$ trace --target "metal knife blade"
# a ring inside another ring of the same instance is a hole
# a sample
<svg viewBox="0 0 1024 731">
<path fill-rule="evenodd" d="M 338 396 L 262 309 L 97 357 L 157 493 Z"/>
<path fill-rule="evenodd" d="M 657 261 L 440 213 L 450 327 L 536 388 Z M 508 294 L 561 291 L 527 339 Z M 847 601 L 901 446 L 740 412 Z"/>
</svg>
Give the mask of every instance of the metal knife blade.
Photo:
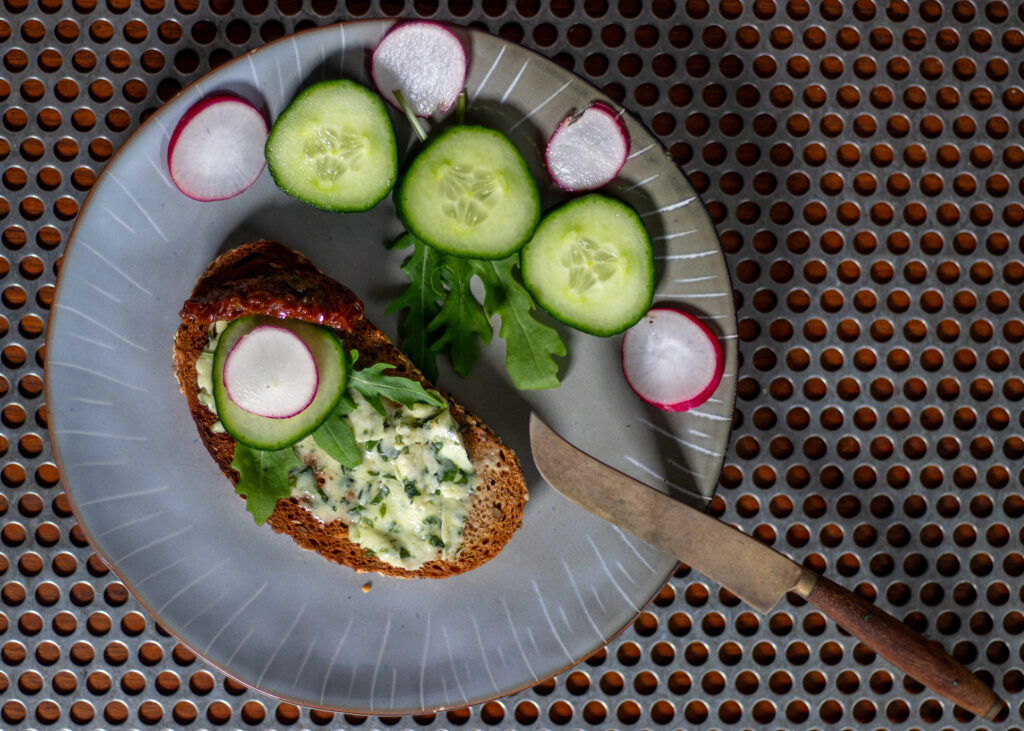
<svg viewBox="0 0 1024 731">
<path fill-rule="evenodd" d="M 559 436 L 535 415 L 531 414 L 530 437 L 534 460 L 542 477 L 560 493 L 586 510 L 608 521 L 690 566 L 715 581 L 761 613 L 768 613 L 787 592 L 796 590 L 806 574 L 802 567 L 787 557 L 734 528 L 612 468 L 579 450 Z"/>
</svg>

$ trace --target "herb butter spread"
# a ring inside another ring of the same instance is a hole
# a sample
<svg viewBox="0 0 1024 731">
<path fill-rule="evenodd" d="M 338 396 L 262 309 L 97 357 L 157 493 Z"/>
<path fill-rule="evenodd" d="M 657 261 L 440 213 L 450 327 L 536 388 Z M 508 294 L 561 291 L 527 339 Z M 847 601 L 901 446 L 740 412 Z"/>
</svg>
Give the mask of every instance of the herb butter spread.
<svg viewBox="0 0 1024 731">
<path fill-rule="evenodd" d="M 347 392 L 357 406 L 345 415 L 362 456 L 359 465 L 346 468 L 319 447 L 311 434 L 292 446 L 302 466 L 289 472 L 290 495 L 322 521 L 342 520 L 348 527 L 350 540 L 388 564 L 413 570 L 434 559 L 456 560 L 462 547 L 462 534 L 478 477 L 448 408 L 424 403 L 404 406 L 385 400 L 382 415 L 356 389 Z M 210 342 L 196 364 L 200 403 L 216 413 L 210 362 L 225 323 L 219 322 L 211 329 Z"/>
<path fill-rule="evenodd" d="M 210 329 L 209 342 L 198 358 L 196 364 L 198 392 L 197 396 L 199 403 L 216 414 L 216 409 L 213 382 L 213 368 L 214 356 L 220 336 L 228 324 L 228 321 L 217 321 Z M 224 429 L 222 424 L 217 420 L 210 429 L 215 433 L 223 433 Z"/>
<path fill-rule="evenodd" d="M 461 549 L 461 538 L 475 481 L 475 472 L 448 409 L 421 403 L 409 408 L 387 404 L 382 416 L 357 393 L 352 394 L 358 407 L 347 416 L 363 456 L 360 465 L 348 470 L 319 449 L 311 436 L 295 445 L 296 455 L 311 468 L 296 475 L 291 495 L 298 497 L 320 520 L 328 521 L 341 517 L 349 526 L 349 538 L 389 564 L 412 570 L 439 556 L 454 561 Z"/>
</svg>

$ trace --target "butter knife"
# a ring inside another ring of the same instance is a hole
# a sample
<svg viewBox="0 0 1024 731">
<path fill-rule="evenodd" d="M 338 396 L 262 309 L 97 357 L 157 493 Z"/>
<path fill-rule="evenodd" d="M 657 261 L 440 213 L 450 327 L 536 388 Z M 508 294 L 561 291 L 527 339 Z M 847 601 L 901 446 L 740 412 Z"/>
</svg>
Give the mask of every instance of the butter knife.
<svg viewBox="0 0 1024 731">
<path fill-rule="evenodd" d="M 530 438 L 534 461 L 542 477 L 557 491 L 581 507 L 681 561 L 724 587 L 762 614 L 769 612 L 786 593 L 792 592 L 807 600 L 856 638 L 915 680 L 973 713 L 993 721 L 1004 708 L 1004 703 L 983 681 L 946 653 L 937 642 L 930 641 L 866 600 L 725 523 L 609 467 L 570 444 L 548 427 L 535 413 L 530 416 Z"/>
</svg>

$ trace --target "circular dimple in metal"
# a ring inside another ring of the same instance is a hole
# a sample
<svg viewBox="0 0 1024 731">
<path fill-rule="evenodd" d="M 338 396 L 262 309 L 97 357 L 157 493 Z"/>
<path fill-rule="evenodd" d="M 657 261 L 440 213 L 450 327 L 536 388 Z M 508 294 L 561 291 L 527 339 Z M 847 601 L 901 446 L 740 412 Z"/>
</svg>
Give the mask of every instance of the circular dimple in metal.
<svg viewBox="0 0 1024 731">
<path fill-rule="evenodd" d="M 232 57 L 294 31 L 343 19 L 400 15 L 476 24 L 540 51 L 583 76 L 642 118 L 688 173 L 717 225 L 733 271 L 742 358 L 733 442 L 711 511 L 849 586 L 934 638 L 1011 698 L 1011 718 L 1021 718 L 1020 535 L 1021 384 L 1019 343 L 1024 340 L 1020 115 L 1024 100 L 1022 12 L 1006 2 L 759 1 L 465 2 L 354 0 L 75 2 L 8 0 L 0 27 L 0 364 L 0 718 L 7 727 L 42 724 L 281 728 L 366 726 L 363 718 L 300 709 L 261 696 L 207 669 L 147 617 L 89 549 L 63 498 L 47 438 L 43 396 L 44 332 L 62 247 L 95 177 L 129 133 L 183 87 Z M 636 624 L 576 668 L 507 699 L 476 707 L 400 719 L 402 727 L 675 727 L 966 726 L 969 717 L 891 670 L 807 605 L 786 599 L 766 617 L 756 617 L 729 595 L 682 567 Z"/>
</svg>

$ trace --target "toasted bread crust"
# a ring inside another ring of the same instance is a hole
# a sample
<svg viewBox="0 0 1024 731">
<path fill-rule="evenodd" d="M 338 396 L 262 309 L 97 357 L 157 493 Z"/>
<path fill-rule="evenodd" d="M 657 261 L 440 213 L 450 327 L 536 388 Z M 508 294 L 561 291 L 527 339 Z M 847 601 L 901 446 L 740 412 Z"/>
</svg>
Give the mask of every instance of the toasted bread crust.
<svg viewBox="0 0 1024 731">
<path fill-rule="evenodd" d="M 229 320 L 248 315 L 262 315 L 303 320 L 345 331 L 362 318 L 363 305 L 350 289 L 323 274 L 303 255 L 275 242 L 258 242 L 237 247 L 218 257 L 197 282 L 190 297 L 183 305 L 182 316 L 210 323 L 220 320 Z"/>
<path fill-rule="evenodd" d="M 279 281 L 282 276 L 297 271 L 303 272 L 303 286 L 315 286 L 317 302 L 330 302 L 335 312 L 343 312 L 349 329 L 337 328 L 347 347 L 359 350 L 358 369 L 380 362 L 391 364 L 395 374 L 415 379 L 427 387 L 434 388 L 400 350 L 374 325 L 362 317 L 362 305 L 351 291 L 318 272 L 303 256 L 275 242 L 260 241 L 235 248 L 214 260 L 199 280 L 182 310 L 182 320 L 174 338 L 173 369 L 205 447 L 232 484 L 237 484 L 240 475 L 231 467 L 235 442 L 231 435 L 211 431 L 217 416 L 199 402 L 195 362 L 209 341 L 209 327 L 212 321 L 256 314 L 302 319 L 323 324 L 319 307 L 284 309 L 273 293 L 282 291 Z M 527 490 L 517 458 L 484 423 L 444 393 L 479 480 L 468 514 L 458 561 L 433 560 L 412 571 L 388 564 L 367 553 L 348 538 L 348 529 L 339 519 L 325 524 L 294 498 L 280 499 L 268 522 L 274 530 L 291 536 L 299 546 L 360 572 L 373 572 L 406 578 L 443 578 L 474 569 L 497 555 L 520 526 Z M 232 278 L 238 273 L 240 261 L 246 276 L 241 280 Z M 218 304 L 217 293 L 231 301 L 225 307 Z"/>
</svg>

